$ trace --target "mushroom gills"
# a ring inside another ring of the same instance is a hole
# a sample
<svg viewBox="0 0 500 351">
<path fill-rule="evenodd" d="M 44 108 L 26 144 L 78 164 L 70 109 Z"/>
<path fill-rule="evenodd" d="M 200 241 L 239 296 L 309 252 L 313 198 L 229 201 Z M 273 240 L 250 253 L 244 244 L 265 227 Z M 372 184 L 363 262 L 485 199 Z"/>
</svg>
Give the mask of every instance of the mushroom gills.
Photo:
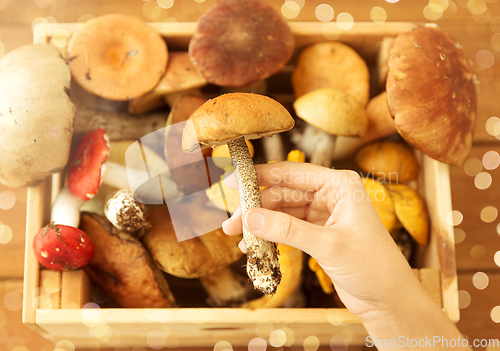
<svg viewBox="0 0 500 351">
<path fill-rule="evenodd" d="M 277 254 L 276 245 L 270 242 L 256 237 L 243 227 L 243 236 L 247 249 L 247 273 L 256 289 L 267 295 L 273 295 L 276 291 L 277 287 L 281 280 L 281 274 Z M 229 150 L 236 171 L 240 200 L 240 205 L 241 213 L 245 214 L 249 209 L 262 207 L 259 186 L 256 172 L 247 146 L 245 142 L 245 137 L 239 137 L 227 142 Z"/>
</svg>

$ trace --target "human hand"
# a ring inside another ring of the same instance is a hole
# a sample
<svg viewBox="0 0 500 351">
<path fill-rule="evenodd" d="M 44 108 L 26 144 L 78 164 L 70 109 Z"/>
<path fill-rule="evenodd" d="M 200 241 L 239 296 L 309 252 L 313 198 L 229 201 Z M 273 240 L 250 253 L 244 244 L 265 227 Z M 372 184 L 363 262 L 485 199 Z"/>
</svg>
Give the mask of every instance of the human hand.
<svg viewBox="0 0 500 351">
<path fill-rule="evenodd" d="M 370 200 L 358 174 L 352 171 L 331 170 L 317 165 L 289 162 L 282 162 L 256 166 L 260 186 L 268 187 L 262 191 L 262 209 L 251 209 L 242 218 L 238 211 L 222 225 L 227 235 L 241 234 L 243 223 L 253 235 L 274 242 L 283 243 L 300 249 L 315 258 L 332 280 L 339 296 L 349 310 L 363 319 L 373 315 L 397 313 L 407 303 L 406 299 L 416 291 L 420 293 L 422 288 L 405 259 L 384 226 Z M 237 188 L 235 176 L 232 176 L 225 180 L 228 187 Z M 245 249 L 244 244 L 240 243 L 240 248 Z"/>
</svg>

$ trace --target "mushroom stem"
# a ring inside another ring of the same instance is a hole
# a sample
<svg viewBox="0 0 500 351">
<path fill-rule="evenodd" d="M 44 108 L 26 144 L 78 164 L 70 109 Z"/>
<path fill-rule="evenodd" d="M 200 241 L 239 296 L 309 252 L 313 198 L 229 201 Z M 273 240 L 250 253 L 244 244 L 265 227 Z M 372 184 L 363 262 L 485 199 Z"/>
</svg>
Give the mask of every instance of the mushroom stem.
<svg viewBox="0 0 500 351">
<path fill-rule="evenodd" d="M 281 280 L 281 275 L 276 247 L 274 243 L 256 237 L 243 227 L 243 237 L 247 250 L 247 273 L 256 289 L 267 295 L 271 295 L 275 293 L 278 285 Z M 258 182 L 257 174 L 244 137 L 239 137 L 227 142 L 229 150 L 235 169 L 238 185 L 240 201 L 240 207 L 242 215 L 246 213 L 249 209 L 262 207 L 261 202 L 260 190 Z"/>
<path fill-rule="evenodd" d="M 335 151 L 336 136 L 331 135 L 323 131 L 318 130 L 315 149 L 310 158 L 310 163 L 320 165 L 329 168 L 332 166 L 333 158 Z M 306 128 L 315 128 L 311 124 Z"/>
<path fill-rule="evenodd" d="M 266 158 L 266 162 L 278 162 L 286 160 L 286 154 L 284 148 L 282 139 L 280 134 L 275 134 L 270 137 L 263 137 L 262 140 L 264 152 Z"/>
<path fill-rule="evenodd" d="M 85 201 L 76 196 L 66 187 L 61 189 L 52 206 L 51 213 L 51 221 L 58 225 L 64 225 L 73 227 L 78 228 L 80 220 L 80 209 Z"/>
</svg>

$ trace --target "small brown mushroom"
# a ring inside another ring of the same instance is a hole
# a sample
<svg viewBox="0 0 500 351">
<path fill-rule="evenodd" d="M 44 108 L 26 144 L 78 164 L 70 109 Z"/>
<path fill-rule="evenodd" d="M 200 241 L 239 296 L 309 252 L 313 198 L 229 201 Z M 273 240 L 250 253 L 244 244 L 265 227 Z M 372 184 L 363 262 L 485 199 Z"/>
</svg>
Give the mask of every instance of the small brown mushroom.
<svg viewBox="0 0 500 351">
<path fill-rule="evenodd" d="M 138 114 L 146 112 L 165 105 L 166 103 L 164 96 L 168 94 L 184 91 L 201 87 L 207 84 L 207 80 L 200 75 L 192 64 L 188 52 L 170 52 L 166 71 L 156 87 L 152 91 L 129 102 L 128 112 L 132 114 Z"/>
<path fill-rule="evenodd" d="M 145 94 L 156 86 L 166 70 L 168 54 L 166 44 L 158 32 L 138 18 L 122 14 L 110 14 L 87 21 L 81 31 L 75 32 L 68 42 L 67 58 L 73 78 L 83 87 L 91 93 L 113 100 L 129 100 Z"/>
<path fill-rule="evenodd" d="M 418 162 L 415 155 L 414 150 L 405 143 L 400 141 L 389 141 L 383 141 L 375 142 L 365 146 L 356 154 L 356 161 L 359 166 L 364 172 L 373 173 L 376 177 L 381 178 L 388 182 L 407 182 L 415 179 L 418 174 Z"/>
<path fill-rule="evenodd" d="M 184 129 L 182 143 L 183 151 L 192 152 L 200 148 L 204 149 L 218 145 L 227 144 L 234 163 L 240 197 L 240 207 L 243 215 L 250 209 L 261 206 L 260 191 L 256 173 L 245 139 L 254 139 L 286 131 L 294 127 L 294 120 L 285 108 L 273 99 L 258 94 L 234 93 L 220 96 L 207 102 L 197 110 L 190 118 Z M 281 277 L 275 244 L 256 237 L 243 228 L 243 236 L 247 249 L 247 272 L 255 287 L 267 295 L 275 293 Z"/>
<path fill-rule="evenodd" d="M 297 65 L 292 75 L 292 82 L 296 98 L 301 96 L 316 89 L 325 88 L 331 88 L 341 90 L 351 95 L 359 101 L 363 107 L 369 101 L 370 81 L 370 77 L 368 68 L 365 62 L 356 51 L 347 45 L 340 42 L 330 41 L 326 41 L 313 44 L 304 49 L 300 54 Z"/>
<path fill-rule="evenodd" d="M 397 36 L 391 48 L 389 60 L 389 71 L 386 84 L 388 105 L 400 135 L 411 145 L 439 161 L 460 166 L 471 149 L 477 111 L 477 92 L 475 76 L 461 47 L 451 36 L 438 27 L 423 26 Z"/>
<path fill-rule="evenodd" d="M 335 146 L 335 140 L 338 135 L 355 137 L 362 137 L 366 132 L 368 124 L 368 120 L 364 108 L 359 101 L 350 95 L 340 90 L 329 88 L 320 88 L 312 91 L 298 98 L 294 103 L 294 108 L 297 115 L 308 123 L 304 131 L 304 135 L 315 134 L 314 144 L 316 145 L 309 156 L 311 163 L 320 165 L 327 167 L 331 167 Z M 292 140 L 296 143 L 299 149 L 306 150 L 311 149 L 308 147 L 302 147 L 302 144 L 311 144 L 310 138 L 297 138 L 297 136 L 292 136 Z"/>
<path fill-rule="evenodd" d="M 211 83 L 223 86 L 243 86 L 266 78 L 276 73 L 287 63 L 291 56 L 294 48 L 294 37 L 288 25 L 279 13 L 266 3 L 259 0 L 223 0 L 215 5 L 198 19 L 197 27 L 189 45 L 189 55 L 194 65 L 205 78 Z"/>
</svg>

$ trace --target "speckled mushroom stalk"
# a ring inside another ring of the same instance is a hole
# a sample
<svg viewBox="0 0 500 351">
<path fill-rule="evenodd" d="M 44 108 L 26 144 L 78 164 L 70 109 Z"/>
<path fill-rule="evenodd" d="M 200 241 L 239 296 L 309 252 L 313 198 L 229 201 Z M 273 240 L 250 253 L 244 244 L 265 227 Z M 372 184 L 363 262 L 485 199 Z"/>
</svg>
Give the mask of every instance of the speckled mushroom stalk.
<svg viewBox="0 0 500 351">
<path fill-rule="evenodd" d="M 128 189 L 122 189 L 116 193 L 107 201 L 104 212 L 107 219 L 119 230 L 129 233 L 134 233 L 139 232 L 139 236 L 143 236 L 142 235 L 147 226 L 147 222 L 145 216 L 145 205 L 141 203 L 136 202 L 130 190 Z"/>
<path fill-rule="evenodd" d="M 274 243 L 258 238 L 243 227 L 243 237 L 247 250 L 247 273 L 253 283 L 255 288 L 267 295 L 271 295 L 275 293 L 278 285 L 281 280 L 281 275 L 276 247 Z M 240 209 L 242 214 L 246 213 L 250 208 L 262 208 L 260 192 L 256 171 L 244 137 L 238 137 L 238 138 L 228 141 L 227 145 L 234 164 L 238 184 L 240 203 Z"/>
</svg>

